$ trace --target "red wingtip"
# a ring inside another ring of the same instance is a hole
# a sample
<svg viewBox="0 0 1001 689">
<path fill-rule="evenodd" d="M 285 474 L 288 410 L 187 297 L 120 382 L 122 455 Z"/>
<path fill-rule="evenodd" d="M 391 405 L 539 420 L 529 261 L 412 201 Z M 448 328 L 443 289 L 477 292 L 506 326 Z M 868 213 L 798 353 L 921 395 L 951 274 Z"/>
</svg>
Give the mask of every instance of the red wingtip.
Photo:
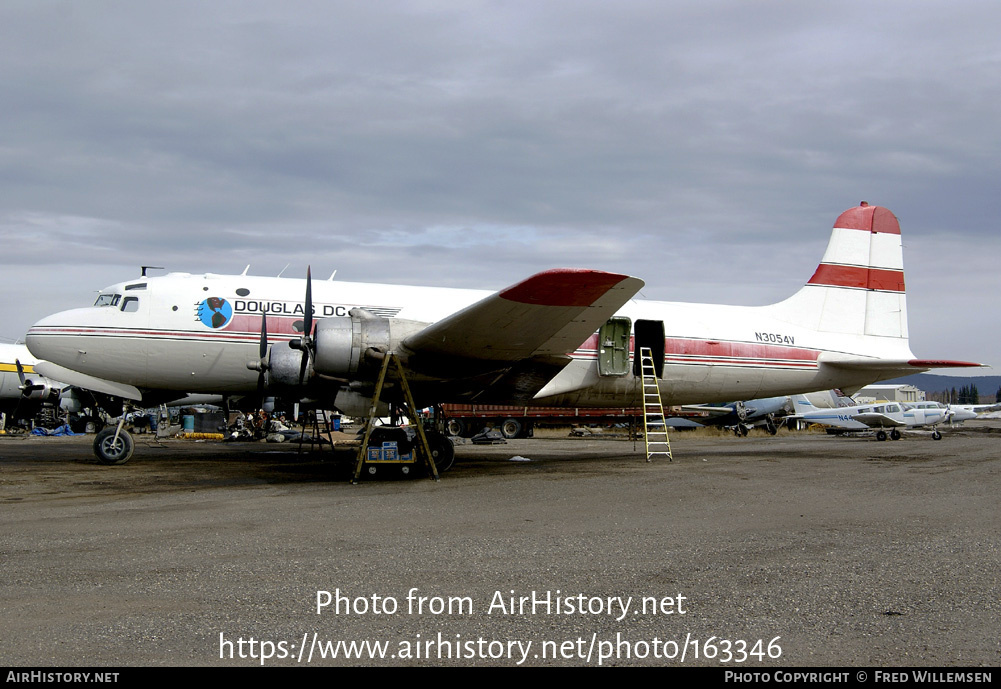
<svg viewBox="0 0 1001 689">
<path fill-rule="evenodd" d="M 974 362 L 955 361 L 947 360 L 923 360 L 916 359 L 908 361 L 908 364 L 915 367 L 924 368 L 965 368 L 978 367 L 989 368 L 989 366 Z"/>
<path fill-rule="evenodd" d="M 508 300 L 522 303 L 566 307 L 584 307 L 592 304 L 609 290 L 628 276 L 601 271 L 580 269 L 553 269 L 532 276 L 500 292 L 500 296 Z"/>
</svg>

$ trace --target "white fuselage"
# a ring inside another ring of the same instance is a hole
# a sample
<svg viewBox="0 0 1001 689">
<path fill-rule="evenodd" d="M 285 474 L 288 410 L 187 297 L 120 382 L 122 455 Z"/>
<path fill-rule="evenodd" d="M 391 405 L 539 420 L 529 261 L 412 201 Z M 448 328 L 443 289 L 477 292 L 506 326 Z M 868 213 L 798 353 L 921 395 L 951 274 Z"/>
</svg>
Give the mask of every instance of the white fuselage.
<svg viewBox="0 0 1001 689">
<path fill-rule="evenodd" d="M 276 348 L 301 335 L 305 280 L 234 275 L 173 274 L 141 278 L 102 289 L 96 305 L 59 313 L 39 321 L 28 333 L 28 346 L 37 357 L 87 375 L 150 390 L 189 393 L 243 394 L 254 392 L 259 374 L 247 366 L 258 359 L 262 311 L 267 311 L 268 344 Z M 879 379 L 863 370 L 824 365 L 843 358 L 906 359 L 912 356 L 904 339 L 819 331 L 801 325 L 780 306 L 745 307 L 632 300 L 617 316 L 663 324 L 664 369 L 659 383 L 665 404 L 728 401 L 864 385 Z M 351 308 L 361 307 L 376 315 L 432 323 L 490 295 L 489 291 L 327 281 L 312 282 L 314 318 L 344 317 Z M 640 385 L 631 370 L 604 376 L 598 366 L 598 335 L 594 335 L 571 353 L 572 362 L 539 393 L 540 405 L 612 406 L 635 403 Z"/>
</svg>

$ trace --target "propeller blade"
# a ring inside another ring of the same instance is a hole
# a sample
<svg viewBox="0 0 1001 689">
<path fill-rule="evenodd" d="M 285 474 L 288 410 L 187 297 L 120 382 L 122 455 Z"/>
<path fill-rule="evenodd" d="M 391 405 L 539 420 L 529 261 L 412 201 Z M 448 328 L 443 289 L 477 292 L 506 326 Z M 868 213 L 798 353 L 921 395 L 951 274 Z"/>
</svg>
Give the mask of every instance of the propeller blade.
<svg viewBox="0 0 1001 689">
<path fill-rule="evenodd" d="M 265 359 L 268 350 L 266 312 L 262 312 L 261 336 L 260 338 L 259 355 L 260 359 L 259 374 L 257 382 L 257 397 L 259 405 L 263 403 L 263 399 L 265 386 L 265 378 L 267 367 L 267 363 Z"/>
<path fill-rule="evenodd" d="M 311 270 L 309 266 L 307 268 L 307 275 L 306 292 L 304 310 L 304 332 L 307 337 L 312 337 L 313 319 L 313 307 L 311 293 Z"/>
<path fill-rule="evenodd" d="M 267 353 L 268 344 L 267 337 L 267 329 L 266 312 L 262 314 L 261 332 L 259 350 L 259 357 L 263 360 Z"/>
<path fill-rule="evenodd" d="M 302 347 L 302 354 L 300 370 L 299 384 L 302 385 L 304 381 L 309 362 L 309 351 L 308 347 Z"/>
<path fill-rule="evenodd" d="M 311 267 L 307 266 L 306 290 L 304 308 L 304 324 L 303 329 L 304 333 L 301 339 L 301 348 L 302 354 L 299 381 L 299 385 L 303 384 L 308 366 L 312 345 L 313 323 L 313 308 L 311 292 Z"/>
<path fill-rule="evenodd" d="M 21 387 L 23 388 L 26 384 L 26 380 L 23 368 L 19 360 L 20 359 L 15 359 L 15 362 Z"/>
</svg>

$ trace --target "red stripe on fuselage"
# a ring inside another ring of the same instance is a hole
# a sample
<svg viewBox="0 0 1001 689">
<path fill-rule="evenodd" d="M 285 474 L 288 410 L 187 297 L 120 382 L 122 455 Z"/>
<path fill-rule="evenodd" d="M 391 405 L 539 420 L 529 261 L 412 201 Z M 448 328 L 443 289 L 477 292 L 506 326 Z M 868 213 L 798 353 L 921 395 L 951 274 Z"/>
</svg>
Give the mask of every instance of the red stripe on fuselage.
<svg viewBox="0 0 1001 689">
<path fill-rule="evenodd" d="M 759 343 L 733 342 L 687 338 L 665 338 L 665 360 L 680 363 L 706 363 L 748 365 L 775 365 L 797 367 L 815 367 L 819 356 L 819 351 L 793 346 Z M 597 356 L 600 337 L 596 334 L 588 339 L 576 352 Z M 631 337 L 630 349 L 635 351 L 635 343 Z"/>
</svg>

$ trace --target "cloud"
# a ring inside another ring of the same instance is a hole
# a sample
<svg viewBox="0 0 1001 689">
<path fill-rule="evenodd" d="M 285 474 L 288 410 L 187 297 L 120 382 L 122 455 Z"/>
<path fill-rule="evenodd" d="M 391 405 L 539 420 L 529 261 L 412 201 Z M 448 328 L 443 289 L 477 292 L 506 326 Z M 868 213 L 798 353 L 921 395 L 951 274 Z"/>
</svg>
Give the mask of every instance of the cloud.
<svg viewBox="0 0 1001 689">
<path fill-rule="evenodd" d="M 345 278 L 502 287 L 541 267 L 564 265 L 607 267 L 640 275 L 659 297 L 754 301 L 785 293 L 808 277 L 837 213 L 863 199 L 892 208 L 901 218 L 908 244 L 935 237 L 948 226 L 951 240 L 973 252 L 996 232 L 999 136 L 995 77 L 1001 58 L 994 33 L 1001 9 L 981 3 L 840 3 L 830 6 L 732 2 L 683 4 L 630 2 L 402 2 L 389 4 L 312 2 L 116 3 L 9 2 L 0 9 L 0 85 L 6 97 L 0 103 L 0 232 L 31 247 L 35 264 L 94 266 L 73 288 L 86 291 L 113 280 L 108 265 L 166 264 L 182 271 L 240 271 L 247 262 L 270 274 L 325 262 Z M 22 331 L 35 317 L 21 313 L 5 326 Z M 981 339 L 996 341 L 998 333 L 984 325 Z"/>
</svg>

